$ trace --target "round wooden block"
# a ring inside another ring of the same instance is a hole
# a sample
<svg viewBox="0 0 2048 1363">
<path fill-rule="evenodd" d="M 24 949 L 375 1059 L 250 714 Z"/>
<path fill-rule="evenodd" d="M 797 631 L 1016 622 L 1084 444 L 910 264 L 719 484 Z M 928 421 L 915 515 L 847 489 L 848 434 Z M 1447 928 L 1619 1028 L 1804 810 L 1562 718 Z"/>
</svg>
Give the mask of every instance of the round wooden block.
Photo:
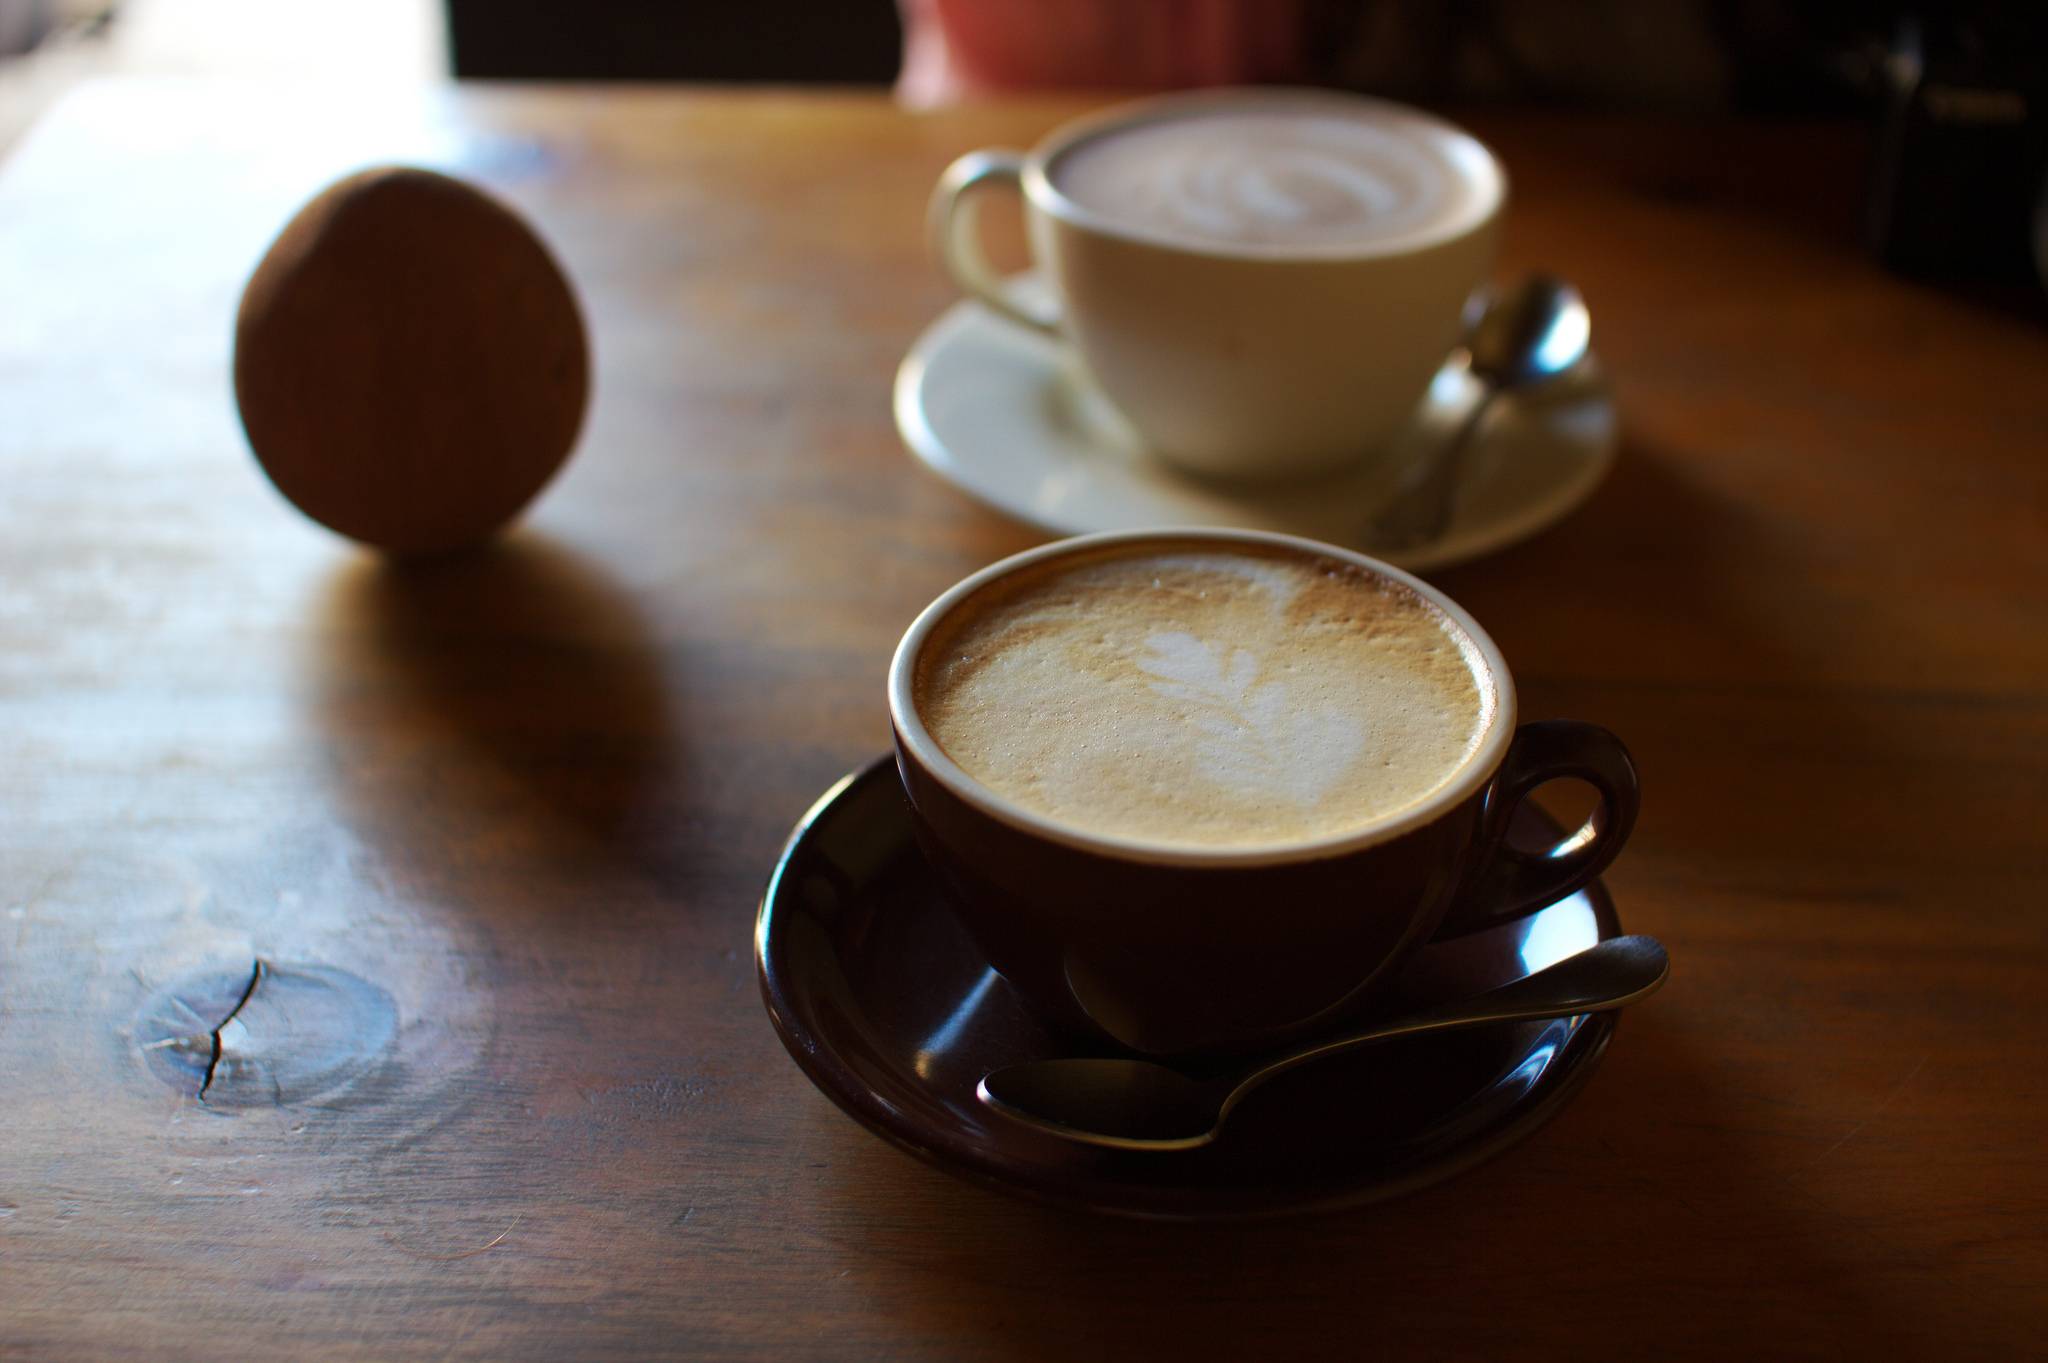
<svg viewBox="0 0 2048 1363">
<path fill-rule="evenodd" d="M 397 554 L 443 551 L 481 542 L 519 513 L 568 457 L 581 423 L 590 381 L 585 328 L 570 283 L 536 235 L 508 209 L 463 182 L 419 168 L 384 167 L 349 176 L 317 196 L 284 228 L 243 291 L 235 337 L 234 384 L 242 421 L 257 459 L 281 492 L 316 522 Z"/>
</svg>

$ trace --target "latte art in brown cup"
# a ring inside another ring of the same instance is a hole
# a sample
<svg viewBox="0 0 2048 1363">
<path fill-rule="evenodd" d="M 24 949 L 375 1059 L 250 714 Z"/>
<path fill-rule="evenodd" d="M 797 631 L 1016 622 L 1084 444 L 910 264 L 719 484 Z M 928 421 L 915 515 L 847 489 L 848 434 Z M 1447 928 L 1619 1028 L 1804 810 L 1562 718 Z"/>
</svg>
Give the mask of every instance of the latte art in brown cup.
<svg viewBox="0 0 2048 1363">
<path fill-rule="evenodd" d="M 1462 134 L 1424 115 L 1386 105 L 1348 105 L 1332 102 L 1245 108 L 1201 107 L 1095 133 L 1062 151 L 1048 166 L 1052 185 L 1082 207 L 1121 224 L 1211 247 L 1345 248 L 1460 229 L 1478 216 L 1495 171 Z"/>
<path fill-rule="evenodd" d="M 1074 829 L 1168 847 L 1237 849 L 1338 838 L 1427 799 L 1469 763 L 1498 706 L 1496 693 L 1463 629 L 1407 586 L 1340 560 L 1249 548 L 1171 544 L 1052 561 L 966 598 L 933 630 L 916 672 L 916 708 L 937 745 L 972 778 L 1024 809 Z"/>
<path fill-rule="evenodd" d="M 1307 1034 L 1389 998 L 1403 965 L 1423 943 L 1482 930 L 1541 909 L 1596 877 L 1625 841 L 1637 811 L 1636 773 L 1623 745 L 1598 726 L 1551 719 L 1517 726 L 1514 683 L 1500 651 L 1467 612 L 1428 584 L 1385 563 L 1331 545 L 1253 530 L 1175 529 L 1086 536 L 1041 546 L 984 568 L 941 594 L 905 630 L 889 669 L 888 705 L 912 831 L 960 924 L 991 966 L 1053 1028 L 1161 1057 L 1235 1054 Z M 1600 803 L 1587 825 L 1551 849 L 1522 849 L 1508 832 L 1529 792 L 1560 777 L 1589 782 Z"/>
</svg>

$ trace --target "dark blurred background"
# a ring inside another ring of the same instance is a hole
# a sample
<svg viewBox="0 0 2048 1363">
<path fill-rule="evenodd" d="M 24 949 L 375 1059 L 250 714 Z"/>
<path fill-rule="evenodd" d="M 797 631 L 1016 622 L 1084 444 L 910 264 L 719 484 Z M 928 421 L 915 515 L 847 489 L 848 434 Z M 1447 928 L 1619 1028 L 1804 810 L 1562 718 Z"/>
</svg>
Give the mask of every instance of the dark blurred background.
<svg viewBox="0 0 2048 1363">
<path fill-rule="evenodd" d="M 1836 119 L 1868 130 L 1860 216 L 1867 245 L 1892 268 L 1936 280 L 2022 287 L 2038 300 L 2048 266 L 2048 0 L 1988 0 L 1951 4 L 1768 0 L 725 0 L 0 0 L 0 151 L 66 85 L 98 70 L 249 76 L 891 85 L 906 106 L 927 107 L 1049 88 L 1132 90 L 1214 84 L 1313 82 L 1445 106 L 1512 105 L 1680 117 Z"/>
<path fill-rule="evenodd" d="M 1090 0 L 777 0 L 724 5 L 670 0 L 446 0 L 451 69 L 465 77 L 883 83 L 895 81 L 903 64 L 906 30 L 945 29 L 987 87 L 1145 85 L 1143 66 L 1154 25 L 1228 31 L 1240 41 L 1235 80 L 1312 82 L 1436 100 L 1521 99 L 1661 107 L 1852 108 L 1889 32 L 1882 7 L 1845 3 L 1789 4 L 1742 0 Z M 1095 48 L 1113 52 L 1127 72 L 1103 72 Z"/>
</svg>

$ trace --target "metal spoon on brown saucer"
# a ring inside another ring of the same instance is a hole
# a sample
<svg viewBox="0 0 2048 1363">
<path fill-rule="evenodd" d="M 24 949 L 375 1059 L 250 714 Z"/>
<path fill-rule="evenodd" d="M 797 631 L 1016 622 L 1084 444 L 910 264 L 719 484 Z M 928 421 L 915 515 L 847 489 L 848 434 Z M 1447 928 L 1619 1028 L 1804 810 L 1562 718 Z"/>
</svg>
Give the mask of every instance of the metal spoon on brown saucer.
<svg viewBox="0 0 2048 1363">
<path fill-rule="evenodd" d="M 1554 382 L 1573 370 L 1589 351 L 1590 317 L 1581 295 L 1570 284 L 1554 276 L 1537 275 L 1487 304 L 1464 344 L 1470 370 L 1486 388 L 1445 445 L 1422 465 L 1369 526 L 1364 541 L 1369 549 L 1388 551 L 1413 549 L 1441 538 L 1449 527 L 1457 493 L 1480 427 L 1497 398 L 1510 392 L 1526 392 Z"/>
<path fill-rule="evenodd" d="M 1139 1059 L 1053 1059 L 1014 1065 L 991 1072 L 976 1087 L 981 1102 L 1008 1118 L 1071 1141 L 1125 1150 L 1162 1151 L 1194 1149 L 1212 1142 L 1229 1114 L 1246 1095 L 1277 1075 L 1307 1063 L 1380 1041 L 1504 1022 L 1527 1021 L 1615 1010 L 1648 996 L 1662 984 L 1669 970 L 1666 952 L 1654 938 L 1636 935 L 1613 938 L 1495 990 L 1409 1015 L 1339 1039 L 1320 1042 L 1236 1074 L 1196 1079 L 1162 1064 Z"/>
</svg>

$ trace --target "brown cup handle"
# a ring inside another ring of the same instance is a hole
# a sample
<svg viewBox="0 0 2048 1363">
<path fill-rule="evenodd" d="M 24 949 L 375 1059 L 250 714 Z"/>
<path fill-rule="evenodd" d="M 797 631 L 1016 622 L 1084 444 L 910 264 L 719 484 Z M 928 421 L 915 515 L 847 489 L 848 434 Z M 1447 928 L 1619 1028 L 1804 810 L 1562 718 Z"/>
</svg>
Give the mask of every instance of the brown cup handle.
<svg viewBox="0 0 2048 1363">
<path fill-rule="evenodd" d="M 1638 778 L 1632 758 L 1618 738 L 1600 726 L 1571 721 L 1541 721 L 1520 726 L 1484 800 L 1474 863 L 1435 936 L 1439 939 L 1459 936 L 1530 914 L 1586 886 L 1612 862 L 1630 834 L 1639 812 Z M 1580 778 L 1595 788 L 1601 801 L 1583 828 L 1547 851 L 1529 852 L 1511 846 L 1507 834 L 1517 808 L 1532 791 L 1554 779 Z"/>
</svg>

